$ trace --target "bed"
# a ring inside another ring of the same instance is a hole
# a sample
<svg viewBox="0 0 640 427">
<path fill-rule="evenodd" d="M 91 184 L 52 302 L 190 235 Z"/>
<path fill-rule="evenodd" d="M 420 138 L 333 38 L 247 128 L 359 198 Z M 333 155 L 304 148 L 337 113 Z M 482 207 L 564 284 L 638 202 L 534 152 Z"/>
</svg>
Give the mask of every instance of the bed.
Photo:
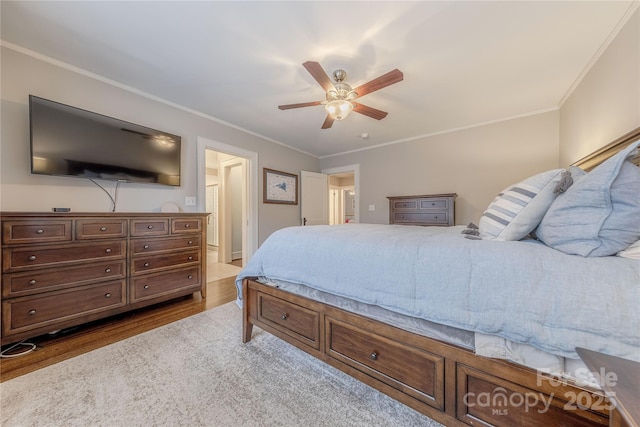
<svg viewBox="0 0 640 427">
<path fill-rule="evenodd" d="M 477 226 L 425 227 L 398 225 L 348 224 L 337 226 L 291 227 L 277 231 L 268 238 L 237 277 L 238 303 L 243 309 L 243 342 L 250 341 L 254 324 L 432 418 L 446 425 L 556 425 L 579 426 L 607 425 L 615 404 L 598 388 L 598 374 L 588 371 L 575 352 L 577 346 L 640 362 L 640 263 L 636 257 L 640 235 L 640 174 L 637 151 L 640 129 L 636 129 L 567 169 L 550 170 L 505 189 L 488 207 Z"/>
</svg>

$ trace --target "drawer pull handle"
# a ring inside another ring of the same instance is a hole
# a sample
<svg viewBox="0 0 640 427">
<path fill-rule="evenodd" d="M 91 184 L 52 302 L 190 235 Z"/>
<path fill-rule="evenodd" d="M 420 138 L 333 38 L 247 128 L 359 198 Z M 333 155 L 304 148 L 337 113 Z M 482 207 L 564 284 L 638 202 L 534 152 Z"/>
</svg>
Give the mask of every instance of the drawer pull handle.
<svg viewBox="0 0 640 427">
<path fill-rule="evenodd" d="M 145 262 L 144 265 L 144 267 L 149 267 L 150 265 L 150 263 L 149 262 Z"/>
<path fill-rule="evenodd" d="M 400 215 L 400 219 L 401 217 L 403 220 L 404 216 L 405 215 Z"/>
<path fill-rule="evenodd" d="M 105 298 L 110 298 L 111 296 L 111 294 L 110 293 L 106 293 L 105 296 Z"/>
<path fill-rule="evenodd" d="M 373 360 L 377 360 L 378 359 L 378 355 L 377 352 L 374 352 L 370 354 L 370 358 Z"/>
<path fill-rule="evenodd" d="M 185 228 L 189 228 L 190 226 L 190 224 L 185 224 Z"/>
<path fill-rule="evenodd" d="M 435 206 L 436 204 L 437 203 L 432 203 L 432 206 Z"/>
<path fill-rule="evenodd" d="M 143 289 L 144 288 L 145 289 L 149 289 L 149 285 L 144 285 Z"/>
<path fill-rule="evenodd" d="M 32 255 L 28 257 L 28 260 L 30 261 L 34 261 L 38 258 L 34 255 Z"/>
<path fill-rule="evenodd" d="M 106 273 L 110 273 L 112 271 L 111 268 L 106 268 L 105 271 Z"/>
<path fill-rule="evenodd" d="M 104 251 L 108 254 L 109 254 L 113 251 L 109 248 L 108 248 Z"/>
<path fill-rule="evenodd" d="M 286 320 L 287 320 L 289 316 L 288 313 L 284 313 L 281 315 L 281 319 Z"/>
<path fill-rule="evenodd" d="M 189 261 L 193 260 L 193 258 L 194 257 L 190 256 L 188 258 Z"/>
<path fill-rule="evenodd" d="M 37 283 L 35 279 L 31 279 L 33 280 L 28 281 L 28 285 L 31 285 L 32 286 L 36 284 Z"/>
<path fill-rule="evenodd" d="M 435 216 L 434 219 L 438 219 L 438 216 Z"/>
<path fill-rule="evenodd" d="M 146 243 L 143 247 L 143 249 L 149 249 L 149 245 L 146 245 Z"/>
<path fill-rule="evenodd" d="M 32 316 L 36 314 L 36 310 L 34 309 L 31 310 L 27 313 Z"/>
<path fill-rule="evenodd" d="M 107 227 L 102 227 L 101 226 L 100 231 L 104 231 L 103 232 L 107 230 Z"/>
<path fill-rule="evenodd" d="M 190 239 L 188 242 L 188 245 L 192 245 L 193 243 L 192 239 L 191 241 Z"/>
<path fill-rule="evenodd" d="M 36 230 L 36 233 L 39 234 L 43 234 L 44 232 L 44 230 L 43 229 L 40 229 Z"/>
<path fill-rule="evenodd" d="M 153 225 L 148 225 L 147 228 L 149 229 L 153 229 Z"/>
<path fill-rule="evenodd" d="M 194 277 L 192 275 L 188 275 L 188 279 L 192 279 Z"/>
</svg>

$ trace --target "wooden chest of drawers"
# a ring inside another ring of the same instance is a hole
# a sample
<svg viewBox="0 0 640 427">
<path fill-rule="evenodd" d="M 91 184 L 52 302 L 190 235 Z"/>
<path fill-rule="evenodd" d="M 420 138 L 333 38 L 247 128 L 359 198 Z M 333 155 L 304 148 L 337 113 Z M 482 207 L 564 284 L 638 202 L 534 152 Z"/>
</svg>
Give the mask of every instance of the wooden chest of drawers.
<svg viewBox="0 0 640 427">
<path fill-rule="evenodd" d="M 452 192 L 447 194 L 426 195 L 412 196 L 399 196 L 387 197 L 389 200 L 389 224 L 395 224 L 415 225 L 428 226 L 450 226 L 454 225 L 455 217 L 455 199 L 458 195 Z"/>
<path fill-rule="evenodd" d="M 165 213 L 151 214 L 92 214 L 2 213 L 2 239 L 1 340 L 3 344 L 20 340 L 199 291 L 205 296 L 206 282 L 206 214 Z"/>
</svg>

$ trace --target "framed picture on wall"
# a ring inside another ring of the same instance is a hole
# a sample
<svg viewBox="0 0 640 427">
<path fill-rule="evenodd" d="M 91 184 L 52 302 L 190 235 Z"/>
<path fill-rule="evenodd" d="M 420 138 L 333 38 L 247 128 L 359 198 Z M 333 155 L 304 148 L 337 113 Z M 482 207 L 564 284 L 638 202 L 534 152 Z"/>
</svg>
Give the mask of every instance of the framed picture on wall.
<svg viewBox="0 0 640 427">
<path fill-rule="evenodd" d="M 298 204 L 298 177 L 297 175 L 270 169 L 266 168 L 263 168 L 263 203 L 289 204 L 296 205 Z"/>
</svg>

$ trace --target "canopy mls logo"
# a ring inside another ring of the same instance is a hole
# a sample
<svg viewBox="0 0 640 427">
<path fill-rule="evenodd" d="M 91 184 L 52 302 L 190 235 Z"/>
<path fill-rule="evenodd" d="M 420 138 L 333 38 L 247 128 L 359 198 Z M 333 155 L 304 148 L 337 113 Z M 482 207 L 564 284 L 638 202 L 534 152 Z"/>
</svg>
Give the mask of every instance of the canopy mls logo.
<svg viewBox="0 0 640 427">
<path fill-rule="evenodd" d="M 464 405 L 468 408 L 478 407 L 491 408 L 492 415 L 505 416 L 509 414 L 509 409 L 524 407 L 524 412 L 528 412 L 534 410 L 541 414 L 546 413 L 549 409 L 553 400 L 554 395 L 546 396 L 540 393 L 532 392 L 521 393 L 517 392 L 510 392 L 506 389 L 502 387 L 496 387 L 491 391 L 476 393 L 470 392 L 465 394 L 463 398 Z"/>
<path fill-rule="evenodd" d="M 469 408 L 477 407 L 490 408 L 493 416 L 505 416 L 509 414 L 509 410 L 520 408 L 526 413 L 534 410 L 541 414 L 546 413 L 557 395 L 555 406 L 561 405 L 565 411 L 588 410 L 612 411 L 615 407 L 615 393 L 609 393 L 605 395 L 585 390 L 577 391 L 571 390 L 548 394 L 536 392 L 517 392 L 508 390 L 502 387 L 497 387 L 492 390 L 477 393 L 471 392 L 465 394 L 463 398 L 464 405 Z M 545 385 L 558 388 L 569 386 L 586 387 L 593 386 L 594 382 L 608 386 L 616 386 L 618 379 L 616 372 L 607 372 L 603 369 L 598 372 L 592 372 L 585 368 L 575 370 L 575 378 L 570 380 L 558 374 L 543 370 L 538 370 L 536 383 L 539 387 Z"/>
</svg>

